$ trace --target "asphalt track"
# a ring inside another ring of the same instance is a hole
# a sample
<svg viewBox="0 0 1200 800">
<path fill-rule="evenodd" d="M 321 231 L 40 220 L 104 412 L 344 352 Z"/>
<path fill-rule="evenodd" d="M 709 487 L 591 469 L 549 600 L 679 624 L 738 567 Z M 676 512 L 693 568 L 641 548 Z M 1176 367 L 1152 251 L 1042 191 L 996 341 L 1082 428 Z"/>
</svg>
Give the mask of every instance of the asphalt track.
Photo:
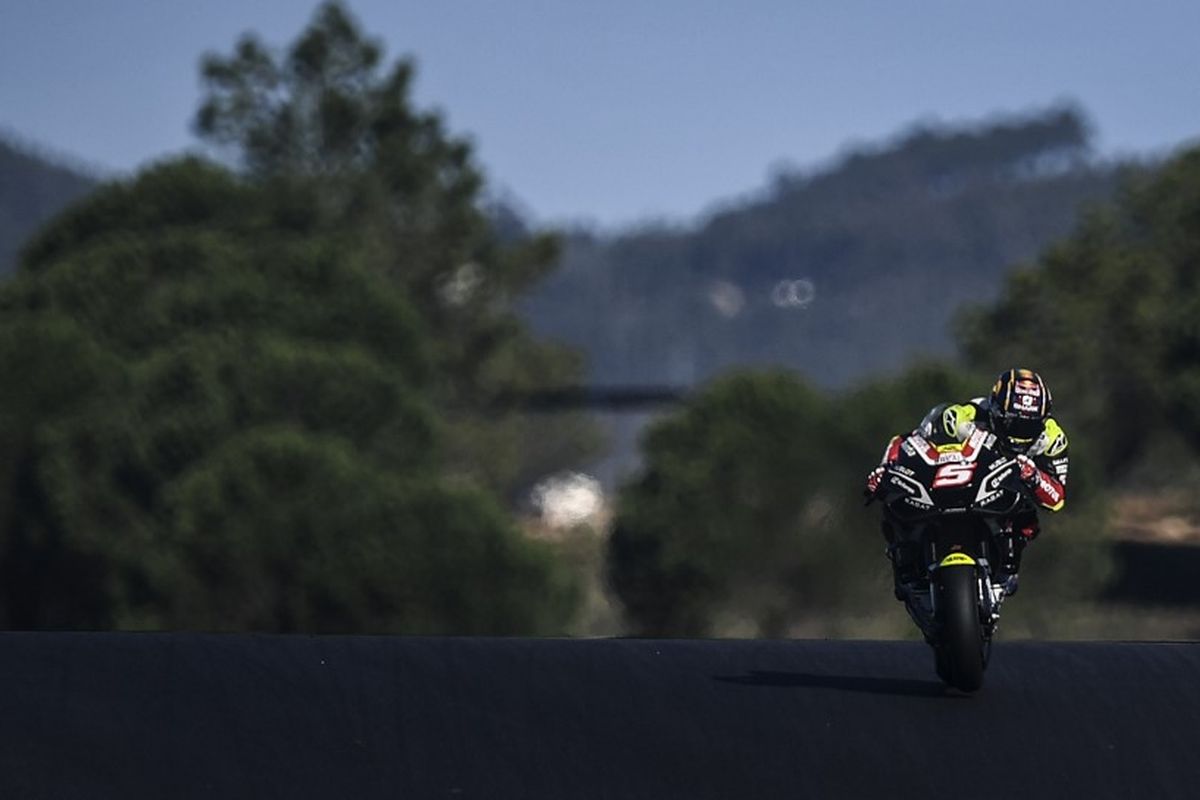
<svg viewBox="0 0 1200 800">
<path fill-rule="evenodd" d="M 1003 643 L 997 646 L 984 689 L 971 697 L 944 690 L 932 675 L 930 655 L 922 644 L 895 642 L 571 640 L 26 633 L 0 635 L 0 798 L 627 798 L 962 797 L 967 798 L 1200 797 L 1200 646 L 1196 644 L 1089 644 Z"/>
</svg>

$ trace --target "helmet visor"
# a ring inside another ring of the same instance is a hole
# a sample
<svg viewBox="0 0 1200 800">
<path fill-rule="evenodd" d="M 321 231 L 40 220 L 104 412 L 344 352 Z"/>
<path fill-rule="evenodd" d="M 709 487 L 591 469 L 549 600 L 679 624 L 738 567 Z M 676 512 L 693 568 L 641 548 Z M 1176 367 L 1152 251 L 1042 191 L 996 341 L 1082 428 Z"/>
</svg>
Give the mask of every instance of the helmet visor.
<svg viewBox="0 0 1200 800">
<path fill-rule="evenodd" d="M 1000 418 L 1000 432 L 1010 438 L 1017 440 L 1032 440 L 1041 434 L 1043 429 L 1043 423 L 1041 419 L 1014 415 L 1006 415 Z"/>
</svg>

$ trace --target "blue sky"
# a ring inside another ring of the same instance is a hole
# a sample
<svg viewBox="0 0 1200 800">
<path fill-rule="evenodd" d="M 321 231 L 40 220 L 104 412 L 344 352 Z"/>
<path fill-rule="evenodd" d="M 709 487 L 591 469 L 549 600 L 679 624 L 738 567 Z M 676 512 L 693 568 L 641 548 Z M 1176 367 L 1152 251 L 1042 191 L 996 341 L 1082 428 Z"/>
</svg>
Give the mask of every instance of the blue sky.
<svg viewBox="0 0 1200 800">
<path fill-rule="evenodd" d="M 515 195 L 539 221 L 622 225 L 649 216 L 683 222 L 718 202 L 758 188 L 780 163 L 803 167 L 825 162 L 850 145 L 888 138 L 918 120 L 966 122 L 1072 100 L 1090 113 L 1101 154 L 1162 153 L 1200 135 L 1200 2 L 914 2 L 727 0 L 557 0 L 352 0 L 348 4 L 367 32 L 384 40 L 390 56 L 410 55 L 418 62 L 417 103 L 442 110 L 452 131 L 471 136 L 492 186 Z M 196 145 L 188 127 L 199 96 L 197 62 L 204 51 L 228 51 L 240 33 L 251 29 L 276 46 L 290 42 L 309 20 L 317 3 L 305 0 L 0 0 L 0 127 L 107 170 L 122 171 Z"/>
</svg>

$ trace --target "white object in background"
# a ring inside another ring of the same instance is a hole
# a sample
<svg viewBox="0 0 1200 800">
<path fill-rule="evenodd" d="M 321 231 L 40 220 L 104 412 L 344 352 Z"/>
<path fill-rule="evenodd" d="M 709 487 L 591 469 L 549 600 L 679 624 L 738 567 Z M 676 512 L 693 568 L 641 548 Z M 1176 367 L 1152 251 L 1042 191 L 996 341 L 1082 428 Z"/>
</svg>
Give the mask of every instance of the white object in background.
<svg viewBox="0 0 1200 800">
<path fill-rule="evenodd" d="M 603 509 L 604 497 L 600 482 L 591 476 L 576 472 L 563 472 L 546 478 L 536 485 L 532 492 L 532 500 L 544 523 L 554 528 L 568 528 L 584 523 L 596 515 Z"/>
</svg>

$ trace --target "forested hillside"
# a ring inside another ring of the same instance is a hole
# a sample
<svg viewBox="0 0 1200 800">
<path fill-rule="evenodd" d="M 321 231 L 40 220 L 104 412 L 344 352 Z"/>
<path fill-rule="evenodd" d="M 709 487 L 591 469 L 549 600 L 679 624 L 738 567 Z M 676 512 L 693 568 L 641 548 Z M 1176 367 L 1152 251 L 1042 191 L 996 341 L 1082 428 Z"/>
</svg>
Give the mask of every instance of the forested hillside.
<svg viewBox="0 0 1200 800">
<path fill-rule="evenodd" d="M 648 228 L 612 238 L 581 234 L 571 238 L 562 266 L 525 305 L 534 328 L 585 350 L 595 382 L 695 384 L 730 366 L 779 365 L 797 369 L 820 386 L 835 387 L 861 377 L 900 368 L 916 354 L 945 355 L 954 351 L 948 324 L 961 304 L 994 299 L 1008 271 L 1069 231 L 1083 207 L 1111 197 L 1121 169 L 1092 159 L 1086 123 L 1074 109 L 1055 109 L 1039 115 L 968 128 L 918 128 L 885 145 L 853 151 L 829 167 L 809 173 L 781 174 L 759 198 L 736 202 L 693 229 Z"/>
<path fill-rule="evenodd" d="M 21 245 L 38 227 L 71 202 L 84 194 L 94 186 L 93 180 L 63 166 L 54 164 L 31 152 L 26 148 L 0 137 L 0 276 L 8 275 L 15 269 L 16 254 Z"/>
<path fill-rule="evenodd" d="M 1200 149 L 1191 149 L 1127 182 L 1111 203 L 1087 217 L 1005 280 L 996 299 L 961 312 L 959 354 L 940 365 L 928 364 L 842 392 L 819 391 L 787 370 L 728 373 L 704 387 L 684 408 L 657 421 L 645 435 L 642 468 L 623 488 L 610 544 L 609 575 L 636 631 L 649 634 L 709 635 L 714 631 L 782 635 L 798 627 L 821 636 L 888 632 L 873 627 L 887 567 L 877 556 L 876 513 L 862 508 L 863 473 L 880 455 L 882 444 L 934 403 L 987 390 L 992 372 L 1014 363 L 1037 368 L 1054 387 L 1055 415 L 1071 433 L 1071 471 L 1064 514 L 1042 513 L 1044 532 L 1025 557 L 1022 574 L 1036 581 L 1036 602 L 1006 606 L 1006 628 L 1037 636 L 1197 636 L 1195 581 L 1177 572 L 1154 575 L 1154 581 L 1193 605 L 1170 621 L 1169 610 L 1098 605 L 1116 567 L 1112 558 L 1113 507 L 1133 496 L 1186 532 L 1200 521 L 1194 486 L 1200 477 L 1200 280 Z"/>
</svg>

